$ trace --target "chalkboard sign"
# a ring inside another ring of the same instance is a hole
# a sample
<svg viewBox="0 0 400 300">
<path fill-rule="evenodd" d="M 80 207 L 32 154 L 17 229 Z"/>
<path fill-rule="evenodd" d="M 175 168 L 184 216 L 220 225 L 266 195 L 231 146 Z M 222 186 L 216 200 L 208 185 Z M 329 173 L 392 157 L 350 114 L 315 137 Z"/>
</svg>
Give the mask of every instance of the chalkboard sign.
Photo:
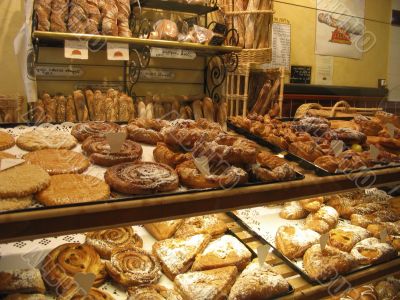
<svg viewBox="0 0 400 300">
<path fill-rule="evenodd" d="M 310 66 L 291 66 L 291 76 L 290 83 L 295 83 L 310 84 L 311 82 L 311 73 L 312 67 Z"/>
</svg>

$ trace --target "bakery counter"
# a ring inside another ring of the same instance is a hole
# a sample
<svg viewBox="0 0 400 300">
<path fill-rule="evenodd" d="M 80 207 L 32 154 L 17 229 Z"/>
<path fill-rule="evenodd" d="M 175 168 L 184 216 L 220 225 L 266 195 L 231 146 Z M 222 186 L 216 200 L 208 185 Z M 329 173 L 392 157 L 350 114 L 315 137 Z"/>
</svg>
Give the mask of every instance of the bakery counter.
<svg viewBox="0 0 400 300">
<path fill-rule="evenodd" d="M 400 167 L 384 170 L 378 170 L 368 173 L 363 172 L 350 175 L 343 175 L 324 177 L 317 177 L 304 171 L 305 180 L 242 187 L 226 190 L 216 190 L 200 192 L 190 192 L 178 194 L 152 197 L 144 199 L 126 199 L 64 207 L 52 207 L 40 208 L 16 212 L 4 213 L 0 215 L 0 242 L 6 242 L 80 232 L 84 231 L 126 225 L 141 224 L 159 220 L 167 220 L 187 216 L 202 215 L 214 212 L 230 211 L 234 209 L 256 207 L 264 204 L 306 198 L 326 194 L 331 194 L 363 187 L 396 185 L 400 183 Z"/>
</svg>

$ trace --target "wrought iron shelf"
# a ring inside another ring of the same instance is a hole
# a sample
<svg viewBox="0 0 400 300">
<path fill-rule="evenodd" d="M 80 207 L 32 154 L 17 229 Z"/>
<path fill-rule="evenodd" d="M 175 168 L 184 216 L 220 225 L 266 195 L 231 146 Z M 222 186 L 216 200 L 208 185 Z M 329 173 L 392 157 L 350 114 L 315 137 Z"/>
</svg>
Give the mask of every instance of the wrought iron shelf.
<svg viewBox="0 0 400 300">
<path fill-rule="evenodd" d="M 174 11 L 178 12 L 189 13 L 199 15 L 205 15 L 219 9 L 217 5 L 205 5 L 193 4 L 181 3 L 177 1 L 154 0 L 141 0 L 141 7 L 145 8 L 160 9 L 170 11 Z"/>
<path fill-rule="evenodd" d="M 240 52 L 243 48 L 234 46 L 214 46 L 183 42 L 159 40 L 154 40 L 135 38 L 109 36 L 85 34 L 65 33 L 34 31 L 32 34 L 33 39 L 36 39 L 40 46 L 60 46 L 59 43 L 68 40 L 80 40 L 89 41 L 89 44 L 93 44 L 97 47 L 102 43 L 112 42 L 117 43 L 125 43 L 130 45 L 134 49 L 139 49 L 145 47 L 154 47 L 176 49 L 190 50 L 194 51 L 198 54 L 209 55 L 221 55 L 236 52 Z"/>
</svg>

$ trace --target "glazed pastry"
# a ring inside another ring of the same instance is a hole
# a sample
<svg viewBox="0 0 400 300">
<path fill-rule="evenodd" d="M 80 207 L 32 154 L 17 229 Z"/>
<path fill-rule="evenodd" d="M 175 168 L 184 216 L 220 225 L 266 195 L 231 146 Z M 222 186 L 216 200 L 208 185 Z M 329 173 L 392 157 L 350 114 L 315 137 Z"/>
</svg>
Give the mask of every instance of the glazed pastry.
<svg viewBox="0 0 400 300">
<path fill-rule="evenodd" d="M 45 293 L 46 289 L 39 270 L 37 269 L 18 269 L 14 270 L 8 270 L 0 271 L 0 294 L 8 293 Z"/>
<path fill-rule="evenodd" d="M 200 234 L 184 238 L 180 238 L 168 239 L 156 242 L 153 245 L 153 255 L 157 257 L 161 265 L 163 271 L 170 280 L 174 280 L 177 275 L 187 272 L 194 262 L 196 256 L 203 251 L 211 239 L 211 235 Z"/>
<path fill-rule="evenodd" d="M 333 278 L 338 275 L 344 274 L 348 272 L 356 265 L 356 261 L 353 256 L 348 253 L 327 245 L 323 251 L 319 244 L 315 244 L 308 249 L 305 253 L 303 259 L 303 265 L 306 272 L 313 280 L 318 281 L 325 281 Z"/>
<path fill-rule="evenodd" d="M 175 234 L 175 238 L 182 238 L 187 237 L 198 234 L 208 234 L 215 238 L 225 233 L 228 229 L 227 225 L 222 221 L 215 215 L 203 215 L 205 216 L 200 216 L 188 218 L 184 220 L 177 230 Z"/>
<path fill-rule="evenodd" d="M 82 295 L 78 294 L 71 296 L 70 300 L 86 300 L 90 299 L 97 300 L 114 300 L 114 298 L 108 293 L 102 290 L 95 288 L 91 288 L 88 294 L 86 295 Z M 60 300 L 62 299 L 62 297 L 58 297 L 61 298 Z"/>
<path fill-rule="evenodd" d="M 328 244 L 332 246 L 337 248 L 342 251 L 349 252 L 351 251 L 355 244 L 371 236 L 371 234 L 365 229 L 357 226 L 349 225 L 336 228 L 329 231 Z"/>
<path fill-rule="evenodd" d="M 173 168 L 176 168 L 176 166 L 192 158 L 192 154 L 190 153 L 185 153 L 182 149 L 171 146 L 166 144 L 162 142 L 158 142 L 156 146 L 153 151 L 153 155 L 154 159 L 156 162 L 166 164 Z"/>
<path fill-rule="evenodd" d="M 169 124 L 168 121 L 151 119 L 135 119 L 128 124 L 126 128 L 128 132 L 129 139 L 131 139 L 137 142 L 140 142 L 152 145 L 156 145 L 159 142 L 163 141 L 163 136 L 160 131 Z"/>
<path fill-rule="evenodd" d="M 246 299 L 259 300 L 263 300 L 267 297 L 272 299 L 289 291 L 289 283 L 279 274 L 273 271 L 271 266 L 265 263 L 260 267 L 258 260 L 253 260 L 244 270 L 240 275 L 231 289 L 228 300 L 242 300 Z"/>
<path fill-rule="evenodd" d="M 324 197 L 319 197 L 315 198 L 305 199 L 299 201 L 300 205 L 306 210 L 310 212 L 316 212 L 320 209 L 324 202 Z"/>
<path fill-rule="evenodd" d="M 280 226 L 277 231 L 275 238 L 275 243 L 277 248 L 282 254 L 291 259 L 301 258 L 307 249 L 313 245 L 319 243 L 320 234 L 312 230 L 308 229 L 303 229 L 296 226 Z"/>
<path fill-rule="evenodd" d="M 77 144 L 76 140 L 73 136 L 66 132 L 60 131 L 53 129 L 38 128 L 35 130 L 30 131 L 22 134 L 18 137 L 16 143 L 18 147 L 24 150 L 28 151 L 32 151 L 44 149 L 70 149 L 74 148 Z"/>
<path fill-rule="evenodd" d="M 205 271 L 187 273 L 178 275 L 174 280 L 175 288 L 182 296 L 184 300 L 212 300 L 227 299 L 230 290 L 236 279 L 238 272 L 236 267 L 225 267 L 222 268 Z"/>
<path fill-rule="evenodd" d="M 42 275 L 45 282 L 55 289 L 56 294 L 60 296 L 66 295 L 70 295 L 76 291 L 78 287 L 73 277 L 78 273 L 92 273 L 96 276 L 94 281 L 93 286 L 97 287 L 104 283 L 107 275 L 104 264 L 92 246 L 86 244 L 72 243 L 68 243 L 57 247 L 47 254 L 43 261 L 41 269 Z"/>
<path fill-rule="evenodd" d="M 398 221 L 393 223 L 391 222 L 384 222 L 375 224 L 371 224 L 367 226 L 367 230 L 375 237 L 377 238 L 379 237 L 382 230 L 386 230 L 389 235 L 400 235 L 400 221 Z"/>
<path fill-rule="evenodd" d="M 325 155 L 318 158 L 314 161 L 314 164 L 327 171 L 330 173 L 335 173 L 336 171 L 339 167 L 339 162 L 337 158 L 333 156 L 329 155 Z"/>
<path fill-rule="evenodd" d="M 51 175 L 74 173 L 82 173 L 88 168 L 90 164 L 88 160 L 81 154 L 70 150 L 60 149 L 44 149 L 31 152 L 24 155 L 23 157 L 28 163 L 40 166 L 47 172 Z"/>
<path fill-rule="evenodd" d="M 251 261 L 251 252 L 247 249 L 245 245 L 236 238 L 230 235 L 225 235 L 209 243 L 202 253 L 197 255 L 192 267 L 192 271 L 197 271 L 206 270 L 225 267 L 230 266 L 236 266 L 239 271 L 243 270 Z"/>
<path fill-rule="evenodd" d="M 372 264 L 378 263 L 390 260 L 394 258 L 398 255 L 397 251 L 390 245 L 386 243 L 382 243 L 376 238 L 372 237 L 363 240 L 356 244 L 352 250 L 351 249 L 351 254 L 354 256 L 358 263 L 363 265 Z"/>
<path fill-rule="evenodd" d="M 52 176 L 51 178 L 49 187 L 36 194 L 36 200 L 46 206 L 52 206 L 72 204 L 90 202 L 92 202 L 109 199 L 110 195 L 110 190 L 108 185 L 103 181 L 90 175 L 74 174 L 61 174 Z"/>
<path fill-rule="evenodd" d="M 15 141 L 13 137 L 9 134 L 5 132 L 1 131 L 0 132 L 0 150 L 4 150 L 12 147 L 15 145 Z"/>
<path fill-rule="evenodd" d="M 152 223 L 144 224 L 144 228 L 156 239 L 158 240 L 162 240 L 170 238 L 174 235 L 176 231 L 182 224 L 184 220 L 183 219 L 179 219 L 177 220 L 173 220 L 161 222 Z"/>
<path fill-rule="evenodd" d="M 292 153 L 308 161 L 313 162 L 318 158 L 324 155 L 324 153 L 322 149 L 316 143 L 312 141 L 307 141 L 309 142 L 295 142 L 290 144 L 288 150 Z"/>
<path fill-rule="evenodd" d="M 321 234 L 327 232 L 331 229 L 335 227 L 338 221 L 339 215 L 337 211 L 332 207 L 328 206 L 324 206 L 319 210 L 318 211 L 307 216 L 305 224 L 306 227 L 315 231 Z"/>
<path fill-rule="evenodd" d="M 72 128 L 71 133 L 77 140 L 81 142 L 85 140 L 87 138 L 91 136 L 98 136 L 103 137 L 108 133 L 116 133 L 121 131 L 121 127 L 117 124 L 108 122 L 85 122 L 87 123 L 83 123 L 77 124 Z"/>
<path fill-rule="evenodd" d="M 161 268 L 155 257 L 143 249 L 132 247 L 128 247 L 124 248 L 117 248 L 113 250 L 110 260 L 106 262 L 106 267 L 108 273 L 114 281 L 126 287 L 153 284 L 158 282 L 161 276 Z"/>
<path fill-rule="evenodd" d="M 175 190 L 179 187 L 179 178 L 175 171 L 169 166 L 162 164 L 150 162 L 138 162 L 136 163 L 125 163 L 113 166 L 107 170 L 104 176 L 106 182 L 115 190 L 121 193 L 130 194 L 148 194 L 160 192 L 167 192 Z"/>
<path fill-rule="evenodd" d="M 0 198 L 0 211 L 1 211 L 22 210 L 33 206 L 34 204 L 33 198 L 32 195 L 28 195 L 30 196 L 20 197 L 12 197 Z"/>
<path fill-rule="evenodd" d="M 163 286 L 159 285 L 148 285 L 150 286 L 132 287 L 127 290 L 129 295 L 128 300 L 183 300 L 181 296 L 175 290 L 168 289 Z"/>
<path fill-rule="evenodd" d="M 98 165 L 108 167 L 121 163 L 132 162 L 140 161 L 142 156 L 143 150 L 141 145 L 130 140 L 126 140 L 124 141 L 120 150 L 118 153 L 111 153 L 110 145 L 105 137 L 101 137 L 91 136 L 84 140 L 82 144 L 82 148 L 85 154 L 89 156 L 91 162 Z"/>
<path fill-rule="evenodd" d="M 112 251 L 116 248 L 132 246 L 140 248 L 143 246 L 143 241 L 141 237 L 130 227 L 119 227 L 121 228 L 116 228 L 86 233 L 86 243 L 94 247 L 99 254 L 103 259 L 110 259 Z"/>
<path fill-rule="evenodd" d="M 299 201 L 292 201 L 288 202 L 285 202 L 283 207 L 279 213 L 279 216 L 284 219 L 291 220 L 296 220 L 306 218 L 308 214 L 308 211 L 306 210 L 301 206 Z"/>
</svg>

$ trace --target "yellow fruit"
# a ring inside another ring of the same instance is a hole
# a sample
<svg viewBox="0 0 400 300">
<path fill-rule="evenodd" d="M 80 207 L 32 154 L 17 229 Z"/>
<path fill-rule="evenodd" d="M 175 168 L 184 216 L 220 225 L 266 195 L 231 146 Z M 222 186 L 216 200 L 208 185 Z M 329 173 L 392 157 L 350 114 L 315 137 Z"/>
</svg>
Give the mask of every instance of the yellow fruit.
<svg viewBox="0 0 400 300">
<path fill-rule="evenodd" d="M 352 148 L 353 151 L 358 152 L 363 152 L 363 149 L 361 145 L 357 144 L 353 144 L 351 148 Z"/>
</svg>

